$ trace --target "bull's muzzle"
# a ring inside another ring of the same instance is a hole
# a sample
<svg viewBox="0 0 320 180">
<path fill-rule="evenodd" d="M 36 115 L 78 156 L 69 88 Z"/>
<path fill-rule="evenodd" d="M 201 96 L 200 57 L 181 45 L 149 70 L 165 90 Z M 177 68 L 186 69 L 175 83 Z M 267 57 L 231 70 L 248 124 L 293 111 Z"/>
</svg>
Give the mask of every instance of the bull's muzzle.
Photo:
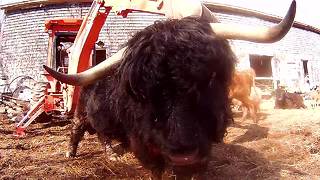
<svg viewBox="0 0 320 180">
<path fill-rule="evenodd" d="M 172 164 L 174 166 L 187 166 L 191 165 L 198 164 L 203 161 L 203 157 L 202 159 L 200 155 L 198 149 L 197 149 L 193 151 L 188 153 L 182 154 L 172 154 L 168 155 L 168 157 L 171 165 Z"/>
</svg>

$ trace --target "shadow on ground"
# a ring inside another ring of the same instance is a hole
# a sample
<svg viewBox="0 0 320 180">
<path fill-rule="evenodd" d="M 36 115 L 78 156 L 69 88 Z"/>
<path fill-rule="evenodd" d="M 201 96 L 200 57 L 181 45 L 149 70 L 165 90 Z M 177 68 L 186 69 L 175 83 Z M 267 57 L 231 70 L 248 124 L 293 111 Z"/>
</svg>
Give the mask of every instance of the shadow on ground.
<svg viewBox="0 0 320 180">
<path fill-rule="evenodd" d="M 261 126 L 257 124 L 254 124 L 242 125 L 236 122 L 230 127 L 245 129 L 246 129 L 246 132 L 244 134 L 237 137 L 230 143 L 235 144 L 247 142 L 257 141 L 261 139 L 265 138 L 268 136 L 269 128 Z"/>
</svg>

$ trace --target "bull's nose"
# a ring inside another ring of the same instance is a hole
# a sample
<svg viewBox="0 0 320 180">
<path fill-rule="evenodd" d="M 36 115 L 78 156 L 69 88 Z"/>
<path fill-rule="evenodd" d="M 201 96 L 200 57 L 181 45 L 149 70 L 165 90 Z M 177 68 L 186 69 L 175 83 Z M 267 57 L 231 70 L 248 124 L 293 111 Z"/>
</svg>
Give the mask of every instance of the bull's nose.
<svg viewBox="0 0 320 180">
<path fill-rule="evenodd" d="M 180 154 L 171 154 L 168 156 L 171 164 L 175 166 L 186 166 L 196 164 L 201 160 L 199 155 L 199 151 L 198 149 L 193 151 L 192 152 Z"/>
</svg>

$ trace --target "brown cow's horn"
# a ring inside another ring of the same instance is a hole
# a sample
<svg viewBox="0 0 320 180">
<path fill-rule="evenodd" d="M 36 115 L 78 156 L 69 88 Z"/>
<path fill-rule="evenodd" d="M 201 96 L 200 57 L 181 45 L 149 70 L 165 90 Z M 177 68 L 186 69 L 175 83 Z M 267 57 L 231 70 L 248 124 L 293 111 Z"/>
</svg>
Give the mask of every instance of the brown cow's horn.
<svg viewBox="0 0 320 180">
<path fill-rule="evenodd" d="M 239 25 L 234 24 L 212 23 L 211 24 L 212 28 L 216 34 L 218 36 L 227 39 L 232 39 L 243 40 L 262 43 L 270 43 L 278 41 L 284 37 L 287 33 L 291 27 L 294 21 L 296 10 L 296 2 L 297 1 L 293 0 L 289 9 L 284 19 L 278 24 L 272 27 L 255 27 Z"/>
</svg>

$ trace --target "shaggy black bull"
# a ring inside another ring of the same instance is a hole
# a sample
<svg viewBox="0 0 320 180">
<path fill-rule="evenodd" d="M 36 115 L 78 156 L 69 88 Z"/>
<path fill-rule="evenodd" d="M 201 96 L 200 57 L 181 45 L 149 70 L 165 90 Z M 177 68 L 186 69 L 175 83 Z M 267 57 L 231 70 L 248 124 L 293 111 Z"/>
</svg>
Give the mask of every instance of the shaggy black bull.
<svg viewBox="0 0 320 180">
<path fill-rule="evenodd" d="M 222 142 L 228 124 L 232 119 L 228 94 L 228 90 L 234 70 L 235 58 L 226 38 L 230 37 L 259 42 L 271 42 L 281 39 L 289 30 L 293 20 L 291 10 L 291 20 L 285 19 L 286 23 L 281 23 L 273 28 L 272 32 L 279 32 L 270 36 L 259 32 L 258 36 L 250 31 L 244 34 L 231 32 L 230 29 L 219 33 L 213 31 L 209 23 L 195 17 L 189 17 L 177 20 L 158 21 L 136 34 L 129 40 L 120 60 L 113 63 L 102 63 L 83 73 L 72 75 L 61 74 L 47 67 L 44 67 L 49 73 L 60 81 L 75 85 L 83 85 L 80 98 L 73 123 L 69 152 L 71 156 L 75 156 L 78 144 L 85 131 L 96 132 L 102 141 L 110 141 L 110 139 L 116 139 L 133 152 L 146 168 L 150 169 L 155 177 L 161 177 L 162 172 L 168 167 L 172 167 L 177 175 L 188 176 L 206 167 L 211 149 L 211 144 Z"/>
<path fill-rule="evenodd" d="M 205 165 L 212 142 L 221 142 L 224 136 L 228 122 L 232 119 L 228 98 L 228 88 L 233 70 L 235 60 L 232 52 L 226 40 L 215 37 L 209 25 L 193 18 L 186 18 L 180 21 L 176 20 L 158 22 L 137 33 L 127 44 L 127 49 L 121 62 L 109 69 L 111 75 L 93 84 L 83 87 L 75 117 L 74 125 L 71 142 L 71 155 L 75 155 L 77 146 L 85 130 L 95 130 L 101 139 L 115 138 L 124 144 L 128 144 L 135 155 L 144 165 L 156 174 L 161 173 L 167 165 L 178 167 L 182 166 L 186 167 L 191 166 L 198 168 Z"/>
</svg>

